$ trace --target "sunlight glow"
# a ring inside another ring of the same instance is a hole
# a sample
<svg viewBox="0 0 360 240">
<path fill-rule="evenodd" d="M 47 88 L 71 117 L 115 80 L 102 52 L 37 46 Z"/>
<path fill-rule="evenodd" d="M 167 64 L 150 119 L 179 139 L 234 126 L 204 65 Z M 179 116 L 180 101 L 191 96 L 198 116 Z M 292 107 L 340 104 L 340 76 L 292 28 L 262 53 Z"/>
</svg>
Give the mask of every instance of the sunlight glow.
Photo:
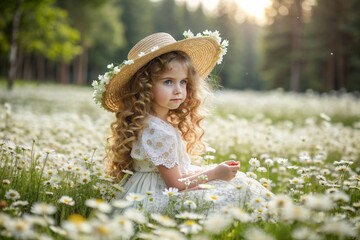
<svg viewBox="0 0 360 240">
<path fill-rule="evenodd" d="M 191 9 L 195 9 L 199 6 L 200 2 L 203 5 L 205 12 L 209 14 L 213 14 L 216 10 L 217 5 L 221 1 L 227 2 L 229 4 L 233 3 L 231 2 L 236 2 L 241 10 L 246 14 L 251 17 L 253 17 L 255 21 L 261 24 L 265 23 L 265 9 L 271 5 L 271 0 L 175 0 L 180 3 L 187 2 L 189 8 Z M 239 19 L 244 19 L 240 15 Z"/>
<path fill-rule="evenodd" d="M 271 1 L 269 0 L 250 0 L 252 1 L 246 0 L 236 0 L 236 1 L 240 7 L 241 8 L 249 15 L 254 17 L 257 20 L 261 22 L 265 21 L 265 9 L 271 5 Z"/>
</svg>

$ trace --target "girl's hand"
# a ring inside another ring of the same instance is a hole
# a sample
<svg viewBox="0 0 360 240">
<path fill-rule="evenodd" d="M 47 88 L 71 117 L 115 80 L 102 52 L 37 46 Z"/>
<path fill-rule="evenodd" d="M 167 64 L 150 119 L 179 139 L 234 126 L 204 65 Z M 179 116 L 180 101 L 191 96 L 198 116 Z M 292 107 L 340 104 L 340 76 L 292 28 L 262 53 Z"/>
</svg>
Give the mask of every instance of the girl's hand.
<svg viewBox="0 0 360 240">
<path fill-rule="evenodd" d="M 228 181 L 232 180 L 236 175 L 237 171 L 239 170 L 240 164 L 241 163 L 232 160 L 231 161 L 227 161 L 222 163 L 218 165 L 214 168 L 214 172 L 217 179 Z"/>
</svg>

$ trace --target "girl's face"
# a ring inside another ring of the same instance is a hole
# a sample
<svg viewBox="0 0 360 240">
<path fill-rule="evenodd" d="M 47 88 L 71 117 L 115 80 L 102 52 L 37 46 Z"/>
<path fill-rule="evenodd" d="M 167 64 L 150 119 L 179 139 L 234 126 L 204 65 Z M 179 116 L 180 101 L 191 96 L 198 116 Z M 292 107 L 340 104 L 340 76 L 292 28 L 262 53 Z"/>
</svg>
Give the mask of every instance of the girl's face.
<svg viewBox="0 0 360 240">
<path fill-rule="evenodd" d="M 157 116 L 165 120 L 170 109 L 177 109 L 185 100 L 187 95 L 187 91 L 188 71 L 187 67 L 179 61 L 174 60 L 167 64 L 167 70 L 161 74 L 154 80 L 152 89 L 153 99 L 153 109 Z"/>
</svg>

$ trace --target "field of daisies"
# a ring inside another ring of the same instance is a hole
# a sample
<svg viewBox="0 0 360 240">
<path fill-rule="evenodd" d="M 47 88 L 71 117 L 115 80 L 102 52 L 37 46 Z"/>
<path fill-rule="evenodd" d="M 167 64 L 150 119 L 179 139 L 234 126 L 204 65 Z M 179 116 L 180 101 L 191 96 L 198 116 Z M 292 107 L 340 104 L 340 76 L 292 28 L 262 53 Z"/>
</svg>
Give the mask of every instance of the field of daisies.
<svg viewBox="0 0 360 240">
<path fill-rule="evenodd" d="M 217 163 L 224 160 L 235 159 L 241 162 L 241 171 L 256 179 L 277 195 L 269 203 L 260 198 L 249 199 L 244 207 L 226 206 L 214 212 L 210 206 L 222 196 L 205 197 L 197 202 L 185 200 L 181 208 L 174 208 L 170 203 L 166 213 L 153 214 L 143 211 L 140 203 L 133 207 L 133 202 L 152 201 L 152 193 L 128 195 L 125 199 L 113 198 L 123 189 L 105 173 L 102 161 L 106 139 L 113 116 L 92 103 L 92 89 L 84 87 L 53 85 L 24 85 L 15 87 L 14 91 L 8 92 L 1 86 L 0 95 L 0 239 L 248 239 L 357 239 L 360 234 L 360 98 L 352 93 L 337 93 L 320 94 L 309 91 L 302 94 L 288 93 L 278 90 L 268 92 L 234 91 L 217 91 L 210 101 L 209 115 L 205 123 L 208 152 L 195 163 L 204 165 Z M 173 189 L 164 189 L 164 198 L 176 199 L 178 193 Z M 238 191 L 243 191 L 243 186 L 236 186 Z"/>
</svg>

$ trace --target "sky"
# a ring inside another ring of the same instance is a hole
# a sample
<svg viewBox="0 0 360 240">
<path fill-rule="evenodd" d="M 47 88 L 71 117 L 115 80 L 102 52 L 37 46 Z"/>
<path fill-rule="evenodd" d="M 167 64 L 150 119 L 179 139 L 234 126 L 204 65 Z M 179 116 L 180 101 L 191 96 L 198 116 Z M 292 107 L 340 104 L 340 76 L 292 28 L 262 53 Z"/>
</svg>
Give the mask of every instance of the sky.
<svg viewBox="0 0 360 240">
<path fill-rule="evenodd" d="M 271 0 L 235 0 L 243 11 L 249 15 L 255 18 L 256 21 L 261 24 L 265 22 L 265 17 L 264 10 L 271 4 Z M 197 7 L 201 2 L 203 5 L 206 12 L 211 13 L 215 10 L 217 5 L 219 1 L 229 1 L 227 0 L 175 0 L 179 2 L 183 2 L 185 1 L 188 3 L 189 7 Z"/>
</svg>

